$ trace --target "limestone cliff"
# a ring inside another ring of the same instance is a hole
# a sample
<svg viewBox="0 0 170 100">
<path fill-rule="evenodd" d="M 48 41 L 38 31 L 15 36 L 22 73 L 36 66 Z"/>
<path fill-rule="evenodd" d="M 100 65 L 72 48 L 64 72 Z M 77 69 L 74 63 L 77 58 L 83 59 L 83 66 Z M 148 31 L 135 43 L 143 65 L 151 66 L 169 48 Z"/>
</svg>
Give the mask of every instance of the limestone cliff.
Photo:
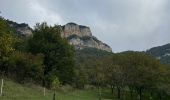
<svg viewBox="0 0 170 100">
<path fill-rule="evenodd" d="M 23 23 L 19 24 L 15 22 L 11 21 L 8 20 L 8 23 L 11 28 L 15 29 L 16 32 L 23 36 L 28 36 L 32 34 L 32 30 L 29 26 L 28 24 Z"/>
<path fill-rule="evenodd" d="M 72 35 L 76 35 L 80 37 L 88 36 L 92 36 L 92 34 L 90 28 L 85 26 L 74 24 L 76 23 L 69 23 L 65 25 L 64 25 L 62 29 L 62 36 L 66 37 L 66 38 Z"/>
<path fill-rule="evenodd" d="M 62 29 L 61 35 L 63 38 L 67 38 L 70 44 L 75 46 L 76 49 L 81 49 L 91 47 L 89 48 L 94 48 L 107 51 L 110 52 L 112 52 L 111 48 L 106 44 L 98 40 L 96 37 L 92 36 L 92 33 L 89 27 L 81 25 L 80 25 L 73 23 L 69 23 L 63 26 L 61 26 L 61 31 Z M 15 22 L 11 21 L 8 21 L 8 22 L 10 26 L 11 27 L 15 29 L 17 33 L 21 34 L 23 36 L 30 36 L 32 34 L 32 30 L 28 25 L 28 24 L 23 23 L 19 24 Z"/>
<path fill-rule="evenodd" d="M 102 50 L 109 51 L 107 52 L 112 52 L 112 49 L 106 44 L 98 40 L 96 37 L 92 36 L 92 34 L 90 28 L 86 26 L 78 25 L 74 23 L 69 23 L 63 26 L 62 27 L 62 33 L 61 35 L 69 40 L 70 44 L 74 45 L 76 48 L 77 49 L 82 49 L 87 47 L 96 48 Z"/>
</svg>

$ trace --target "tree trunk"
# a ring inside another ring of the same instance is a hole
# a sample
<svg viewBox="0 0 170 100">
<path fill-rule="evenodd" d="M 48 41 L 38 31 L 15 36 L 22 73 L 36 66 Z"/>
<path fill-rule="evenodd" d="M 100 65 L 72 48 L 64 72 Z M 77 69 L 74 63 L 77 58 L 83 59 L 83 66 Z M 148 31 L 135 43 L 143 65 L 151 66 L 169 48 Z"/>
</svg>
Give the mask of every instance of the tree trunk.
<svg viewBox="0 0 170 100">
<path fill-rule="evenodd" d="M 99 96 L 99 100 L 101 100 L 101 90 L 100 86 L 98 86 L 98 90 Z"/>
<path fill-rule="evenodd" d="M 46 90 L 44 86 L 44 97 L 46 94 Z"/>
<path fill-rule="evenodd" d="M 119 100 L 120 98 L 120 91 L 121 93 L 120 87 L 117 87 L 117 96 Z"/>
<path fill-rule="evenodd" d="M 1 87 L 0 96 L 2 96 L 3 92 L 3 83 L 4 85 L 3 80 L 2 78 Z"/>
<path fill-rule="evenodd" d="M 54 90 L 53 99 L 54 100 L 55 100 L 55 92 Z"/>
<path fill-rule="evenodd" d="M 114 91 L 114 86 L 112 84 L 111 86 L 111 91 L 112 95 Z"/>
<path fill-rule="evenodd" d="M 133 89 L 130 89 L 130 94 L 132 100 L 133 98 Z"/>
<path fill-rule="evenodd" d="M 159 95 L 159 99 L 162 100 L 162 93 L 160 91 Z"/>
<path fill-rule="evenodd" d="M 154 93 L 150 92 L 150 100 L 152 100 L 153 94 Z"/>
<path fill-rule="evenodd" d="M 142 88 L 140 88 L 139 91 L 139 100 L 142 100 Z"/>
</svg>

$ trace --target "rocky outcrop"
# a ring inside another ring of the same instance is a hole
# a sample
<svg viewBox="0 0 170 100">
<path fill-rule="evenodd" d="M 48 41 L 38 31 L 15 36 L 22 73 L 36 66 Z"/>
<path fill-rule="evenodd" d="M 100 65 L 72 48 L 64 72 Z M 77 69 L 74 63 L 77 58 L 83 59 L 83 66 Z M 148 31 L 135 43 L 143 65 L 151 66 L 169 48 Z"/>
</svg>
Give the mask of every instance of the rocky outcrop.
<svg viewBox="0 0 170 100">
<path fill-rule="evenodd" d="M 75 46 L 76 49 L 82 49 L 87 48 L 91 47 L 89 48 L 94 48 L 107 51 L 110 52 L 112 52 L 111 48 L 106 44 L 98 40 L 96 37 L 92 36 L 92 33 L 89 27 L 81 25 L 79 25 L 75 23 L 69 23 L 63 26 L 61 26 L 61 31 L 62 29 L 61 35 L 63 38 L 67 38 L 70 44 Z M 23 36 L 30 36 L 32 34 L 32 30 L 28 25 L 28 24 L 23 23 L 19 24 L 15 22 L 11 21 L 8 21 L 8 22 L 10 26 L 11 27 L 16 30 L 16 32 Z"/>
<path fill-rule="evenodd" d="M 72 35 L 76 35 L 80 37 L 88 36 L 92 36 L 92 34 L 90 28 L 85 26 L 74 24 L 76 23 L 69 23 L 63 26 L 62 27 L 63 33 L 62 31 L 62 36 L 66 37 L 66 38 Z"/>
<path fill-rule="evenodd" d="M 23 35 L 26 36 L 30 36 L 32 34 L 32 30 L 27 26 L 23 26 L 25 27 L 19 27 L 17 28 L 17 32 L 18 32 Z"/>
<path fill-rule="evenodd" d="M 89 47 L 92 48 L 96 48 L 102 50 L 109 51 L 107 52 L 112 52 L 112 49 L 106 44 L 98 40 L 96 37 L 92 36 L 92 34 L 90 28 L 86 26 L 78 25 L 74 23 L 69 23 L 63 26 L 62 27 L 62 33 L 61 35 L 69 40 L 70 44 L 74 45 L 76 48 L 77 49 L 81 49 Z"/>
<path fill-rule="evenodd" d="M 8 20 L 8 23 L 11 28 L 15 29 L 16 32 L 23 36 L 30 36 L 32 34 L 32 30 L 29 26 L 28 24 L 23 23 L 19 24 L 15 22 L 11 21 Z"/>
<path fill-rule="evenodd" d="M 101 42 L 102 41 L 97 40 L 97 38 L 92 36 L 93 37 L 87 36 L 81 37 L 73 35 L 67 38 L 69 40 L 70 44 L 74 45 L 76 48 L 77 49 L 81 49 L 91 47 L 89 48 L 94 48 L 107 51 L 110 52 L 112 51 L 110 47 L 106 44 Z"/>
</svg>

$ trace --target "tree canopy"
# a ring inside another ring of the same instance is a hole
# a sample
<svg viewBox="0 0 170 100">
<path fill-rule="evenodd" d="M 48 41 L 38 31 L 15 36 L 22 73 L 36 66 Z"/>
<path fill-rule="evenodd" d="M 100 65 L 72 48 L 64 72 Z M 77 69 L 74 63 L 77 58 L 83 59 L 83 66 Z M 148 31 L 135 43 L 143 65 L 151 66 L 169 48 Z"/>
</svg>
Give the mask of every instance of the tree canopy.
<svg viewBox="0 0 170 100">
<path fill-rule="evenodd" d="M 62 38 L 60 34 L 61 34 L 60 26 L 55 25 L 54 27 L 50 26 L 49 26 L 45 23 L 41 23 L 43 24 L 37 24 L 34 29 L 32 39 L 31 37 L 28 41 L 28 51 L 34 54 L 40 53 L 44 54 L 44 64 L 45 66 L 44 71 L 45 83 L 48 87 L 52 83 L 54 79 L 50 76 L 54 76 L 58 77 L 61 82 L 61 83 L 65 84 L 66 83 L 71 83 L 74 75 L 74 69 L 73 71 L 74 65 L 74 50 L 72 46 L 68 44 L 67 40 L 64 38 Z"/>
</svg>

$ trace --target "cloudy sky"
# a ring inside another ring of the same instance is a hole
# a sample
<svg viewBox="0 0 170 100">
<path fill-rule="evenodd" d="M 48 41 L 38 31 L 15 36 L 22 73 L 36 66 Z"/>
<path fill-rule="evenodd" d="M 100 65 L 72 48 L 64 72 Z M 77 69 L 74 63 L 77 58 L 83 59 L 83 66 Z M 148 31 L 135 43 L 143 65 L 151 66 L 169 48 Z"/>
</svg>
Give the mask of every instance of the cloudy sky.
<svg viewBox="0 0 170 100">
<path fill-rule="evenodd" d="M 27 23 L 32 27 L 38 22 L 46 21 L 51 25 L 55 24 L 59 24 L 63 25 L 69 22 L 74 22 L 78 24 L 85 25 L 90 27 L 93 34 L 95 36 L 100 40 L 106 43 L 112 47 L 113 52 L 118 52 L 128 50 L 145 50 L 155 46 L 164 45 L 162 44 L 170 43 L 170 0 L 0 0 L 0 6 L 1 16 L 15 21 L 21 23 L 23 22 Z"/>
</svg>

